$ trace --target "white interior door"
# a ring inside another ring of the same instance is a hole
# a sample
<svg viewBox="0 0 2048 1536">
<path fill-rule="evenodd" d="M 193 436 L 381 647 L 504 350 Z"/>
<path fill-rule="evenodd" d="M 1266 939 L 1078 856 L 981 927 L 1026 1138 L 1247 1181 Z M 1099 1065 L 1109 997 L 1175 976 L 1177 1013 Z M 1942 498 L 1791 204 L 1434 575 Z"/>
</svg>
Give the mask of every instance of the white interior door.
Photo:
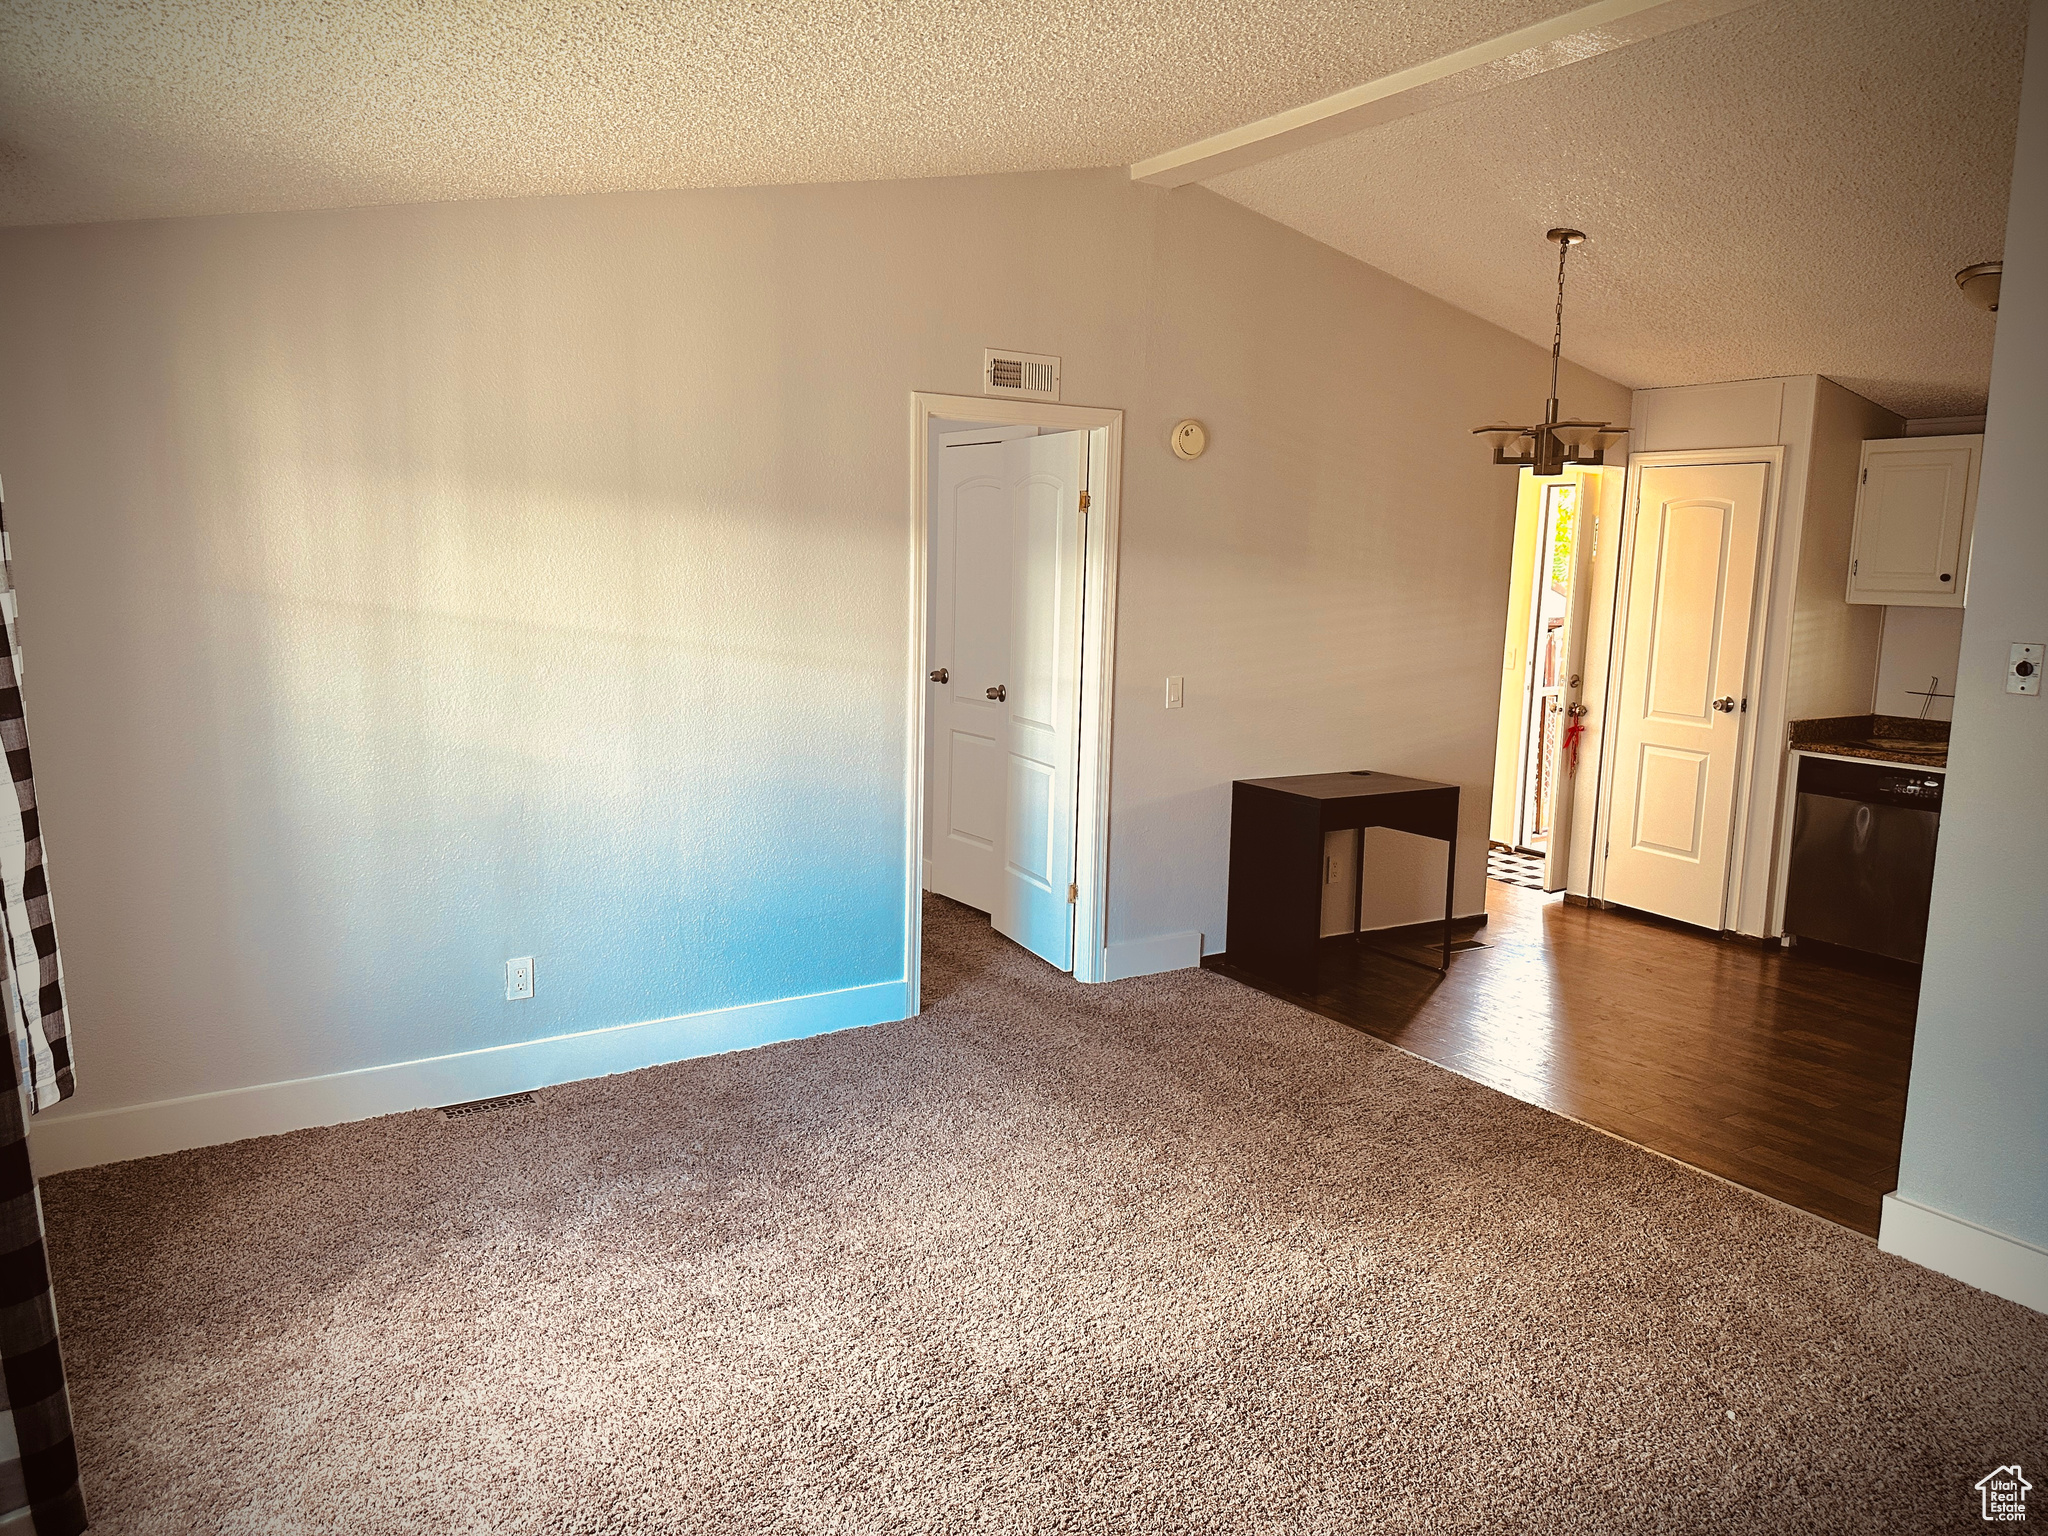
<svg viewBox="0 0 2048 1536">
<path fill-rule="evenodd" d="M 1606 900 L 1710 928 L 1723 928 L 1738 771 L 1746 717 L 1746 684 L 1767 464 L 1645 467 L 1639 480 L 1617 709 L 1612 714 L 1617 734 L 1604 893 Z"/>
<path fill-rule="evenodd" d="M 1003 862 L 992 922 L 997 930 L 1064 971 L 1073 965 L 1080 664 L 1088 434 L 1071 430 L 1008 441 L 1002 446 L 1009 494 L 1009 675 L 1007 679 Z"/>
<path fill-rule="evenodd" d="M 1011 493 L 1003 454 L 1006 441 L 1036 435 L 1029 426 L 979 429 L 940 435 L 935 451 L 928 673 L 937 674 L 928 683 L 927 750 L 926 888 L 985 912 L 994 912 L 1001 880 L 1006 782 L 1006 707 L 988 693 L 1007 682 L 1010 650 Z"/>
</svg>

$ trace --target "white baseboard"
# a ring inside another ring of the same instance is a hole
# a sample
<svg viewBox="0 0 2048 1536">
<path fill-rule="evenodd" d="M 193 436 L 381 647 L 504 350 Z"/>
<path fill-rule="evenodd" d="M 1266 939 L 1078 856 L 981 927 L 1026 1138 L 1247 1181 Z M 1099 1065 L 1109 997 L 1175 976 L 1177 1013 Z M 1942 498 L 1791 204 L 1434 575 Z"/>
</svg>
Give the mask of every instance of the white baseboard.
<svg viewBox="0 0 2048 1536">
<path fill-rule="evenodd" d="M 1103 980 L 1114 981 L 1183 969 L 1199 967 L 1202 956 L 1202 934 L 1196 930 L 1107 945 L 1104 952 Z"/>
<path fill-rule="evenodd" d="M 30 1155 L 38 1175 L 524 1091 L 844 1029 L 892 1021 L 906 1017 L 907 986 L 900 980 L 321 1076 L 77 1114 L 58 1109 L 32 1118 Z"/>
<path fill-rule="evenodd" d="M 2037 1311 L 2048 1312 L 2048 1251 L 1893 1194 L 1883 1196 L 1879 1248 Z"/>
</svg>

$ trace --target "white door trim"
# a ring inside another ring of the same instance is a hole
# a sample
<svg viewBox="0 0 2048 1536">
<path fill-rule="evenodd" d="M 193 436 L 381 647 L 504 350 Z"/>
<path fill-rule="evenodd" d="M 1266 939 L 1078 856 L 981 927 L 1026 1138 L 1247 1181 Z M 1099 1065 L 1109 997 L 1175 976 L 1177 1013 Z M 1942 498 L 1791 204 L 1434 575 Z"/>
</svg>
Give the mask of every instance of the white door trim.
<svg viewBox="0 0 2048 1536">
<path fill-rule="evenodd" d="M 1082 625 L 1074 969 L 1077 981 L 1109 980 L 1106 940 L 1111 724 L 1123 412 L 1119 409 L 1018 401 L 913 391 L 910 398 L 911 503 L 906 836 L 905 995 L 908 1015 L 920 1012 L 924 827 L 928 551 L 930 494 L 928 442 L 931 422 L 938 419 L 989 426 L 1028 425 L 1089 432 L 1090 507 L 1087 520 Z"/>
<path fill-rule="evenodd" d="M 1741 889 L 1749 851 L 1750 804 L 1758 722 L 1765 714 L 1763 665 L 1775 580 L 1785 448 L 1773 447 L 1638 452 L 1629 454 L 1623 502 L 1623 531 L 1615 555 L 1615 587 L 1610 612 L 1607 670 L 1602 686 L 1596 821 L 1588 893 L 1592 899 L 1605 901 L 1608 845 L 1610 841 L 1616 741 L 1611 703 L 1618 690 L 1635 538 L 1637 533 L 1641 471 L 1652 468 L 1761 463 L 1767 467 L 1757 580 L 1752 600 L 1750 632 L 1744 672 L 1748 709 L 1743 713 L 1727 877 L 1724 885 L 1721 930 L 1729 930 L 1731 908 Z"/>
</svg>

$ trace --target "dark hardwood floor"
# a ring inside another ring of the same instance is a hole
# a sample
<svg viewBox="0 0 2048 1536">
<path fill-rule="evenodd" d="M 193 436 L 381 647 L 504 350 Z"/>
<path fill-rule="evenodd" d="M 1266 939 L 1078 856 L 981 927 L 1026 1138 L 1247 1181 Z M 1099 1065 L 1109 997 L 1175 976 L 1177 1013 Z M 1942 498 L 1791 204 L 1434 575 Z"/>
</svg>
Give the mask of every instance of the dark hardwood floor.
<svg viewBox="0 0 2048 1536">
<path fill-rule="evenodd" d="M 1568 905 L 1560 898 L 1489 880 L 1487 923 L 1471 934 L 1487 946 L 1456 954 L 1447 979 L 1343 939 L 1326 941 L 1315 995 L 1277 994 L 1529 1102 L 1557 1111 L 1863 1232 L 1876 1234 L 1881 1196 L 1895 1187 L 1917 992 L 1914 977 L 1838 952 L 1829 957 L 1742 944 L 1638 914 Z M 1221 955 L 1207 963 L 1254 986 Z"/>
</svg>

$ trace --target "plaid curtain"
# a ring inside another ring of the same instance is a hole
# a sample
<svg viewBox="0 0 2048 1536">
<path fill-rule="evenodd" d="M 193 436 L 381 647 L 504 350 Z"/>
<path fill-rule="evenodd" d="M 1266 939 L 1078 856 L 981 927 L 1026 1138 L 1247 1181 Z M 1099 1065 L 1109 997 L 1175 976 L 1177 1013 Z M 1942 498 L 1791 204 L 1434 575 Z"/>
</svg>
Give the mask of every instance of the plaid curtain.
<svg viewBox="0 0 2048 1536">
<path fill-rule="evenodd" d="M 9 976 L 10 1022 L 19 1075 L 32 1112 L 48 1107 L 73 1094 L 73 1073 L 59 957 L 50 903 L 20 683 L 21 663 L 10 541 L 0 512 L 0 620 L 4 620 L 6 643 L 0 662 L 0 740 L 16 792 L 18 816 L 0 811 L 0 896 L 4 896 L 6 970 Z"/>
<path fill-rule="evenodd" d="M 20 664 L 10 544 L 0 515 L 0 612 L 7 643 L 0 651 L 0 740 L 16 792 L 17 814 L 0 809 L 0 905 L 4 905 L 4 945 L 0 945 L 1 990 L 11 1043 L 0 1058 L 0 1250 L 0 1466 L 0 1536 L 74 1536 L 86 1524 L 37 1190 L 28 1155 L 24 1106 L 36 1111 L 72 1095 L 73 1077 L 59 959 L 50 907 L 19 678 Z"/>
</svg>

